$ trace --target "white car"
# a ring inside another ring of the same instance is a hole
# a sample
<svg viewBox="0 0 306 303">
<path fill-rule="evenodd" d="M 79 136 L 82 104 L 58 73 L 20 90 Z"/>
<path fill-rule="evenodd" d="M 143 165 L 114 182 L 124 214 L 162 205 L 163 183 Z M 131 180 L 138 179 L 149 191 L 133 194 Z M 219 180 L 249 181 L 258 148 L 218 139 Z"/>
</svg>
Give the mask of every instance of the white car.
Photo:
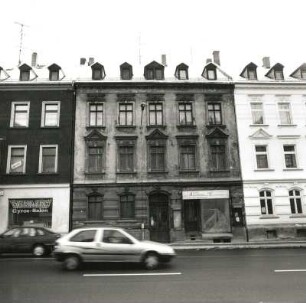
<svg viewBox="0 0 306 303">
<path fill-rule="evenodd" d="M 53 253 L 57 261 L 63 262 L 64 268 L 68 270 L 72 270 L 76 269 L 84 262 L 140 262 L 144 264 L 147 269 L 156 269 L 161 262 L 169 262 L 176 254 L 173 248 L 168 245 L 150 241 L 140 241 L 135 238 L 124 230 L 120 228 L 102 227 L 87 227 L 74 230 L 56 241 Z"/>
</svg>

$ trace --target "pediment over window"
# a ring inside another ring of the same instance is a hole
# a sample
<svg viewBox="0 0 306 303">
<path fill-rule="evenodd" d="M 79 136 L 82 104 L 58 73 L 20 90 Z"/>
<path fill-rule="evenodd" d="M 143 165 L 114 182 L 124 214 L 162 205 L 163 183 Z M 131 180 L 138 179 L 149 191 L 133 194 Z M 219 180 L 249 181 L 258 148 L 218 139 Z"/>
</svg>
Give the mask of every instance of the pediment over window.
<svg viewBox="0 0 306 303">
<path fill-rule="evenodd" d="M 146 136 L 147 141 L 148 140 L 153 140 L 162 139 L 166 139 L 169 137 L 166 135 L 158 129 L 153 130 L 149 135 Z"/>
<path fill-rule="evenodd" d="M 240 75 L 240 76 L 249 80 L 257 80 L 257 65 L 252 62 L 250 62 L 243 70 Z"/>
<path fill-rule="evenodd" d="M 265 76 L 271 79 L 280 80 L 284 80 L 284 76 L 283 72 L 284 66 L 282 64 L 278 63 L 271 68 Z"/>
<path fill-rule="evenodd" d="M 208 138 L 227 138 L 229 136 L 226 132 L 221 129 L 217 127 L 212 129 L 211 129 L 209 133 L 205 136 Z"/>
<path fill-rule="evenodd" d="M 99 131 L 95 130 L 92 130 L 88 135 L 84 137 L 85 141 L 104 141 L 108 138 L 106 136 L 102 135 Z"/>
<path fill-rule="evenodd" d="M 249 136 L 252 139 L 268 139 L 272 137 L 271 135 L 266 132 L 266 131 L 261 128 L 260 129 L 256 131 L 256 132 Z"/>
<path fill-rule="evenodd" d="M 292 73 L 291 72 L 290 77 L 303 80 L 306 80 L 306 63 L 303 64 L 299 67 Z"/>
</svg>

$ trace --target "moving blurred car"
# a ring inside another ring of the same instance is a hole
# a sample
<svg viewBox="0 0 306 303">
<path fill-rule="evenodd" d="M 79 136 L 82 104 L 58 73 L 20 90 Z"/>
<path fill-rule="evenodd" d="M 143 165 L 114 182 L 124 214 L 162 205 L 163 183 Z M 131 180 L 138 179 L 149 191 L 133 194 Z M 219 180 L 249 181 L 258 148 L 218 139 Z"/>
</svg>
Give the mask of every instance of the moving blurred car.
<svg viewBox="0 0 306 303">
<path fill-rule="evenodd" d="M 35 256 L 39 257 L 51 253 L 56 239 L 60 238 L 60 234 L 55 233 L 48 229 L 43 227 L 27 226 L 23 226 L 10 229 L 0 235 L 0 253 L 31 253 Z"/>
<path fill-rule="evenodd" d="M 55 246 L 53 253 L 57 261 L 63 262 L 64 268 L 68 270 L 75 270 L 84 262 L 140 262 L 144 264 L 147 269 L 156 269 L 161 262 L 169 262 L 176 254 L 173 248 L 165 244 L 148 241 L 140 241 L 135 238 L 124 230 L 119 228 L 101 227 L 90 227 L 88 228 L 82 228 L 74 230 L 57 240 Z"/>
</svg>

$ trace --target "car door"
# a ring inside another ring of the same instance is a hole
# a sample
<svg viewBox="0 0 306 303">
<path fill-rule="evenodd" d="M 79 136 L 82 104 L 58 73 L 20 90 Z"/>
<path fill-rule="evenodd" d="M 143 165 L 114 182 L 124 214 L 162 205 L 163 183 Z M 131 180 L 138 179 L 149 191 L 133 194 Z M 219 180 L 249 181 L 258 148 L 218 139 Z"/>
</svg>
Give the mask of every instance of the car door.
<svg viewBox="0 0 306 303">
<path fill-rule="evenodd" d="M 17 239 L 16 239 L 20 233 L 20 228 L 13 228 L 15 229 L 11 229 L 2 234 L 0 240 L 0 252 L 3 253 L 7 253 L 14 252 L 14 251 L 16 244 Z"/>
<path fill-rule="evenodd" d="M 106 262 L 134 262 L 139 261 L 141 252 L 139 248 L 133 240 L 133 239 L 122 232 L 123 231 L 112 229 L 104 229 L 99 242 L 97 243 L 100 254 L 100 259 Z"/>
</svg>

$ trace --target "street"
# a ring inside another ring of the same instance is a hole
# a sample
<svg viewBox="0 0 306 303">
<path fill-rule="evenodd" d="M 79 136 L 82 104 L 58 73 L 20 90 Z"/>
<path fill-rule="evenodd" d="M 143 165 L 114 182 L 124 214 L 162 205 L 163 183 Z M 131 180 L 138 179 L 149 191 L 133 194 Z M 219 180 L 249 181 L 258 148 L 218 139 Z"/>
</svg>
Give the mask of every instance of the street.
<svg viewBox="0 0 306 303">
<path fill-rule="evenodd" d="M 197 302 L 306 302 L 305 286 L 306 282 L 306 248 L 297 249 L 258 249 L 178 251 L 178 257 L 170 264 L 164 265 L 156 271 L 145 271 L 140 265 L 130 264 L 87 264 L 77 271 L 71 272 L 62 271 L 61 264 L 50 258 L 35 259 L 27 256 L 0 256 L 0 301 L 4 303 L 20 302 L 47 303 L 55 302 L 92 303 L 100 302 L 115 303 L 127 302 L 132 303 L 155 302 L 168 303 Z"/>
</svg>

